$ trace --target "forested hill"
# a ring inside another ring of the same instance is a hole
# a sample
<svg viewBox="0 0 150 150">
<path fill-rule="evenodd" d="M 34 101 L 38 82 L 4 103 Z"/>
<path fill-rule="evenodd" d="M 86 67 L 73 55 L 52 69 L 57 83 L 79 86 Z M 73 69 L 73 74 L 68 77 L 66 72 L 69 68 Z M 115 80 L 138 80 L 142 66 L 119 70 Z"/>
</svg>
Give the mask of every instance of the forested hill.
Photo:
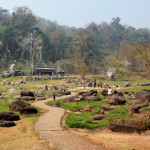
<svg viewBox="0 0 150 150">
<path fill-rule="evenodd" d="M 133 41 L 136 43 L 142 44 L 145 39 L 148 41 L 150 38 L 150 29 L 137 29 L 133 27 L 120 24 L 120 18 L 117 17 L 112 19 L 111 23 L 104 22 L 99 24 L 91 23 L 87 26 L 83 28 L 79 28 L 64 26 L 62 26 L 56 23 L 33 15 L 32 11 L 25 7 L 18 7 L 11 15 L 8 10 L 1 8 L 0 9 L 0 66 L 3 70 L 7 69 L 11 63 L 16 63 L 16 69 L 24 70 L 22 69 L 30 68 L 33 59 L 34 66 L 43 65 L 55 65 L 59 68 L 63 69 L 69 73 L 88 72 L 97 73 L 104 72 L 109 67 L 113 67 L 117 64 L 119 64 L 121 68 L 126 61 L 130 66 L 130 70 L 134 71 L 139 69 L 141 61 L 137 57 L 133 57 L 137 52 L 130 46 L 128 41 Z"/>
</svg>

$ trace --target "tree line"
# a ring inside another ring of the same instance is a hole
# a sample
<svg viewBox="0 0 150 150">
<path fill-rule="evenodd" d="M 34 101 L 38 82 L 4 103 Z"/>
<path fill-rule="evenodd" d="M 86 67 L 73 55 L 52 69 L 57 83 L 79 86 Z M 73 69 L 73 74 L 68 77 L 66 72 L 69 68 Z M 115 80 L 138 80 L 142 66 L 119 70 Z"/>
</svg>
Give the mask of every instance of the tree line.
<svg viewBox="0 0 150 150">
<path fill-rule="evenodd" d="M 110 67 L 115 67 L 120 75 L 124 74 L 127 70 L 131 72 L 145 72 L 147 63 L 141 56 L 137 50 L 137 47 L 141 46 L 144 50 L 148 50 L 148 44 L 144 41 L 149 41 L 150 37 L 150 30 L 145 28 L 137 29 L 133 27 L 120 24 L 120 17 L 112 18 L 111 23 L 104 22 L 97 24 L 93 22 L 83 28 L 77 28 L 73 27 L 63 26 L 51 21 L 35 16 L 29 8 L 25 7 L 16 7 L 11 15 L 7 9 L 0 8 L 0 67 L 4 70 L 8 68 L 11 63 L 16 63 L 16 68 L 21 70 L 30 68 L 41 65 L 55 65 L 65 70 L 66 73 L 80 73 L 83 75 L 87 73 L 105 73 Z"/>
</svg>

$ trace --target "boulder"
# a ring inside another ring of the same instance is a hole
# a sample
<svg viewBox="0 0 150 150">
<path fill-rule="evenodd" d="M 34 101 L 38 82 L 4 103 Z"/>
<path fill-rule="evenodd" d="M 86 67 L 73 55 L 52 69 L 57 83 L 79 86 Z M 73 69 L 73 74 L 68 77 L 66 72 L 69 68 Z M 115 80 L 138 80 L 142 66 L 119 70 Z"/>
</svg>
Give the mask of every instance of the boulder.
<svg viewBox="0 0 150 150">
<path fill-rule="evenodd" d="M 83 99 L 85 101 L 100 101 L 102 99 L 98 96 L 84 96 Z"/>
<path fill-rule="evenodd" d="M 20 120 L 19 116 L 16 114 L 12 112 L 3 112 L 1 113 L 0 114 L 0 120 L 13 121 L 15 121 Z"/>
<path fill-rule="evenodd" d="M 87 92 L 81 92 L 77 95 L 82 95 L 82 96 L 87 94 L 85 93 Z"/>
<path fill-rule="evenodd" d="M 93 120 L 101 120 L 106 117 L 104 116 L 106 115 L 99 114 L 93 116 Z"/>
<path fill-rule="evenodd" d="M 0 120 L 0 127 L 12 127 L 17 125 L 12 121 L 10 121 Z"/>
<path fill-rule="evenodd" d="M 143 131 L 147 130 L 147 124 L 145 124 L 145 123 L 142 119 L 136 118 L 131 118 L 129 119 L 124 119 L 120 120 L 119 124 L 130 125 L 134 126 L 136 128 L 141 131 Z"/>
<path fill-rule="evenodd" d="M 150 92 L 144 91 L 139 91 L 141 92 L 137 92 L 135 95 L 135 99 L 144 100 L 142 101 L 148 100 L 150 103 Z"/>
<path fill-rule="evenodd" d="M 124 105 L 126 102 L 126 100 L 125 100 L 121 97 L 117 95 L 113 95 L 115 96 L 112 96 L 110 101 L 109 104 L 114 105 Z"/>
<path fill-rule="evenodd" d="M 36 108 L 31 106 L 27 106 L 29 107 L 23 107 L 25 108 L 21 109 L 20 113 L 23 114 L 37 114 L 37 112 L 38 112 Z"/>
<path fill-rule="evenodd" d="M 96 93 L 97 95 L 97 90 L 89 90 L 91 91 L 87 91 L 85 94 L 88 96 L 90 96 Z"/>
<path fill-rule="evenodd" d="M 54 106 L 57 107 L 61 107 L 61 104 L 57 101 Z"/>
<path fill-rule="evenodd" d="M 73 97 L 66 98 L 62 101 L 64 102 L 74 102 L 74 99 L 77 97 L 75 96 L 71 96 Z"/>
<path fill-rule="evenodd" d="M 131 104 L 132 102 L 132 106 L 133 105 L 141 104 L 145 102 L 141 100 L 132 100 Z"/>
<path fill-rule="evenodd" d="M 105 105 L 101 108 L 105 111 L 108 111 L 116 109 L 116 106 L 112 106 L 112 105 L 107 104 Z"/>
<path fill-rule="evenodd" d="M 28 96 L 34 97 L 34 96 L 33 92 L 25 90 L 23 91 L 21 91 L 21 97 Z"/>
<path fill-rule="evenodd" d="M 94 106 L 91 106 L 88 105 L 84 106 L 80 108 L 80 112 L 84 113 L 87 112 L 91 112 L 94 108 Z"/>
<path fill-rule="evenodd" d="M 107 94 L 108 90 L 103 90 L 102 92 L 102 96 L 107 96 Z"/>
<path fill-rule="evenodd" d="M 30 106 L 30 104 L 20 101 L 16 101 L 12 102 L 9 106 L 10 111 L 19 111 L 20 113 L 21 109 L 23 109 L 25 107 Z"/>
<path fill-rule="evenodd" d="M 123 93 L 122 92 L 118 92 L 120 93 L 117 93 L 117 95 L 123 97 Z"/>
<path fill-rule="evenodd" d="M 23 98 L 22 96 L 20 100 L 28 101 L 33 100 L 35 100 L 35 98 L 31 96 L 23 96 Z"/>
<path fill-rule="evenodd" d="M 146 107 L 149 105 L 148 102 L 149 101 L 145 101 L 144 103 L 134 105 L 130 107 L 130 113 L 133 113 L 131 114 L 135 113 L 139 113 L 139 109 Z"/>
<path fill-rule="evenodd" d="M 126 93 L 123 97 L 124 100 L 129 100 L 133 98 L 129 95 L 127 94 Z"/>
<path fill-rule="evenodd" d="M 118 124 L 110 124 L 109 128 L 113 131 L 115 132 L 128 133 L 136 133 L 134 132 L 139 133 L 140 131 L 140 130 L 136 128 L 136 127 L 132 125 Z"/>
<path fill-rule="evenodd" d="M 129 94 L 129 92 L 128 91 L 124 91 L 124 94 Z"/>
<path fill-rule="evenodd" d="M 71 92 L 70 91 L 67 91 L 63 92 L 63 95 L 71 95 Z"/>
</svg>

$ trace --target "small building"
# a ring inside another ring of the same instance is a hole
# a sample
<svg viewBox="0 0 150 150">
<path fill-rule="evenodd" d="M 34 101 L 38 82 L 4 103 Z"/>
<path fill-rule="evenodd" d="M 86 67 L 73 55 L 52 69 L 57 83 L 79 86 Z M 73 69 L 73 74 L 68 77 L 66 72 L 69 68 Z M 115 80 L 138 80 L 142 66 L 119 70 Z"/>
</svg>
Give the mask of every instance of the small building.
<svg viewBox="0 0 150 150">
<path fill-rule="evenodd" d="M 64 72 L 65 74 L 64 69 L 63 71 L 62 69 L 58 71 L 58 75 L 63 76 L 64 76 Z"/>
<path fill-rule="evenodd" d="M 55 76 L 56 74 L 56 67 L 54 66 L 40 66 L 34 69 L 35 75 L 42 76 Z"/>
</svg>

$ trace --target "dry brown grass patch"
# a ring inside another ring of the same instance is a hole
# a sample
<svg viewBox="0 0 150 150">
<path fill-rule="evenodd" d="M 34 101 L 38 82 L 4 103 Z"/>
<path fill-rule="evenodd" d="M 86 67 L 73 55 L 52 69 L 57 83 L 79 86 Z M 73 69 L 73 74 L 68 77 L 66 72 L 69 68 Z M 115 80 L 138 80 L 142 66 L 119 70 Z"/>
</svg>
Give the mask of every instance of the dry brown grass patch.
<svg viewBox="0 0 150 150">
<path fill-rule="evenodd" d="M 32 150 L 49 150 L 51 149 L 49 143 L 46 142 L 40 139 L 39 138 L 36 134 L 33 128 L 33 120 L 31 119 L 21 119 L 20 121 L 16 122 L 17 124 L 17 126 L 9 128 L 0 128 L 0 149 L 3 150 L 27 150 L 25 149 Z"/>
<path fill-rule="evenodd" d="M 103 131 L 92 135 L 89 135 L 89 139 L 97 143 L 104 145 L 104 147 L 110 150 L 150 150 L 150 136 L 141 135 L 137 134 L 126 134 L 116 133 L 106 130 Z"/>
</svg>

